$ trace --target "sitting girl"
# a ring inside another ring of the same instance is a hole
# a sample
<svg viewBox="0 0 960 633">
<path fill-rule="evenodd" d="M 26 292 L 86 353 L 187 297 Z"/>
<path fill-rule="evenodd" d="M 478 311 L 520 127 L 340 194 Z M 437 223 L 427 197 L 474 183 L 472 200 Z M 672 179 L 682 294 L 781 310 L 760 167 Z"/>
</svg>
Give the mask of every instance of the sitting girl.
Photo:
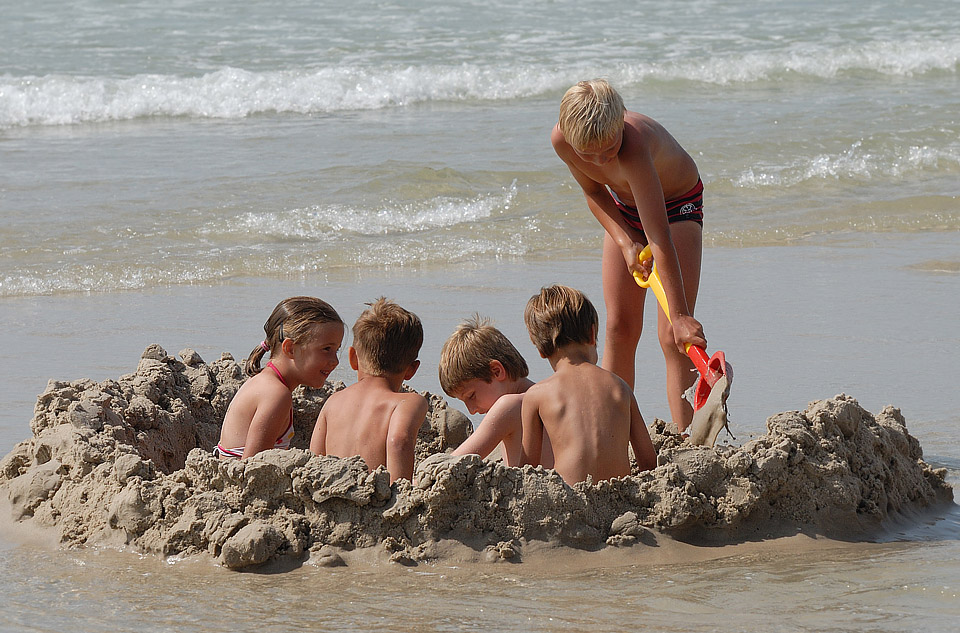
<svg viewBox="0 0 960 633">
<path fill-rule="evenodd" d="M 299 296 L 283 300 L 274 309 L 264 326 L 266 339 L 252 351 L 246 362 L 245 373 L 252 377 L 243 384 L 229 406 L 222 425 L 220 439 L 213 453 L 221 458 L 245 458 L 271 448 L 289 448 L 294 435 L 292 391 L 301 384 L 319 388 L 339 363 L 338 353 L 344 336 L 344 322 L 328 303 L 316 298 Z M 268 351 L 271 357 L 263 372 L 259 362 Z"/>
</svg>

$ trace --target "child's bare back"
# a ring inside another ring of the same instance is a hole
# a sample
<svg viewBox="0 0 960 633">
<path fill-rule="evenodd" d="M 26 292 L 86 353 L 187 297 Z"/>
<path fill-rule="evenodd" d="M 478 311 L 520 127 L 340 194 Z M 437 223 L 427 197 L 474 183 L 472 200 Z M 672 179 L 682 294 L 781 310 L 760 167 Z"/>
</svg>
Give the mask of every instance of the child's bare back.
<svg viewBox="0 0 960 633">
<path fill-rule="evenodd" d="M 598 358 L 596 340 L 598 317 L 595 309 L 583 293 L 565 286 L 556 285 L 544 288 L 528 302 L 524 317 L 531 339 L 543 358 L 548 360 L 554 371 L 553 375 L 529 388 L 523 398 L 521 414 L 523 459 L 526 463 L 543 464 L 541 453 L 545 438 L 549 438 L 553 454 L 553 467 L 567 483 L 572 484 L 591 478 L 594 482 L 629 475 L 631 471 L 627 444 L 632 445 L 640 468 L 646 470 L 656 466 L 656 454 L 631 389 L 620 377 L 596 365 Z"/>
<path fill-rule="evenodd" d="M 311 446 L 318 453 L 342 457 L 360 455 L 371 470 L 384 465 L 394 481 L 397 477 L 412 478 L 412 467 L 417 435 L 428 408 L 426 400 L 417 393 L 398 393 L 392 390 L 384 378 L 368 376 L 359 382 L 330 396 L 317 421 Z"/>
<path fill-rule="evenodd" d="M 569 483 L 583 481 L 589 476 L 595 481 L 630 475 L 630 465 L 627 447 L 630 440 L 631 416 L 637 405 L 630 390 L 622 379 L 592 363 L 584 362 L 577 364 L 559 364 L 555 374 L 530 388 L 523 401 L 525 417 L 530 419 L 528 426 L 540 423 L 553 446 L 555 470 Z M 535 430 L 530 430 L 531 446 L 535 445 Z M 524 427 L 524 439 L 529 434 Z"/>
<path fill-rule="evenodd" d="M 391 483 L 399 478 L 412 479 L 417 435 L 428 410 L 427 400 L 417 393 L 401 391 L 403 382 L 412 378 L 421 364 L 417 358 L 423 339 L 422 326 L 418 316 L 381 297 L 360 315 L 353 327 L 354 343 L 348 350 L 350 366 L 357 371 L 358 382 L 330 396 L 321 410 L 312 435 L 310 449 L 316 454 L 342 457 L 361 456 L 371 470 L 384 465 L 390 473 Z"/>
</svg>

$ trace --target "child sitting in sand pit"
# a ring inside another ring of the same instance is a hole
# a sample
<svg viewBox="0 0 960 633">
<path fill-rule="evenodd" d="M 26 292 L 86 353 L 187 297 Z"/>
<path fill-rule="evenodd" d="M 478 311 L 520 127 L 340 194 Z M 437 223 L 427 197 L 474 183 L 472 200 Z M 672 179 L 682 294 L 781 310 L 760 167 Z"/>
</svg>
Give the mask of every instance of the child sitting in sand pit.
<svg viewBox="0 0 960 633">
<path fill-rule="evenodd" d="M 530 387 L 522 401 L 522 446 L 526 463 L 539 464 L 544 435 L 550 438 L 554 459 L 554 468 L 569 485 L 589 478 L 595 481 L 630 475 L 631 469 L 627 443 L 632 445 L 640 470 L 647 470 L 656 467 L 656 453 L 630 387 L 618 376 L 596 365 L 598 359 L 597 346 L 598 314 L 583 292 L 564 286 L 556 285 L 544 288 L 529 300 L 524 313 L 524 320 L 532 341 L 542 357 L 549 361 L 555 372 L 552 376 Z"/>
<path fill-rule="evenodd" d="M 385 298 L 379 298 L 362 313 L 353 327 L 354 344 L 348 350 L 350 366 L 357 371 L 358 382 L 330 396 L 320 411 L 309 447 L 314 454 L 344 457 L 360 455 L 371 470 L 383 465 L 390 472 L 391 483 L 399 478 L 412 479 L 417 435 L 428 410 L 427 400 L 417 393 L 400 391 L 403 382 L 412 378 L 419 367 L 418 354 L 423 341 L 422 324 L 417 316 Z"/>
<path fill-rule="evenodd" d="M 292 391 L 301 384 L 319 388 L 339 363 L 338 354 L 344 334 L 344 324 L 337 312 L 327 303 L 317 298 L 298 296 L 283 300 L 274 309 L 263 327 L 267 338 L 250 353 L 244 369 L 251 378 L 242 385 L 231 402 L 224 419 L 218 444 L 214 451 L 220 458 L 245 458 L 271 448 L 289 448 L 294 435 Z M 261 371 L 260 360 L 270 351 L 269 371 Z"/>
<path fill-rule="evenodd" d="M 485 415 L 474 433 L 454 451 L 453 455 L 477 454 L 486 458 L 497 446 L 502 444 L 502 455 L 506 466 L 522 466 L 521 428 L 521 407 L 524 392 L 535 383 L 527 377 L 529 372 L 527 364 L 517 349 L 490 321 L 477 315 L 461 323 L 443 345 L 439 366 L 439 382 L 446 394 L 461 400 L 471 414 L 480 413 Z M 548 444 L 543 452 L 548 453 Z"/>
</svg>

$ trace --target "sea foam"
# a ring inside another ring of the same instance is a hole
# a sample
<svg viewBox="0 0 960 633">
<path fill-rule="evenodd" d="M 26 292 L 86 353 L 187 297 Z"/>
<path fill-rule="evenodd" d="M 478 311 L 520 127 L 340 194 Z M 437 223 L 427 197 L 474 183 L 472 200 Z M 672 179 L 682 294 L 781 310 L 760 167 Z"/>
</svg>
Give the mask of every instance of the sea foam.
<svg viewBox="0 0 960 633">
<path fill-rule="evenodd" d="M 234 119 L 264 113 L 320 114 L 353 110 L 373 110 L 429 102 L 505 101 L 550 95 L 587 76 L 607 76 L 622 87 L 653 81 L 684 81 L 713 84 L 783 81 L 798 77 L 833 78 L 847 73 L 864 72 L 890 76 L 915 76 L 936 71 L 956 74 L 960 60 L 960 42 L 918 38 L 910 41 L 876 41 L 835 47 L 821 44 L 794 44 L 767 51 L 734 51 L 705 58 L 600 64 L 590 62 L 559 67 L 554 63 L 440 64 L 376 66 L 348 65 L 255 72 L 232 66 L 196 76 L 141 74 L 126 77 L 65 75 L 23 76 L 0 76 L 0 127 L 69 124 L 125 120 L 147 117 L 184 117 Z"/>
</svg>

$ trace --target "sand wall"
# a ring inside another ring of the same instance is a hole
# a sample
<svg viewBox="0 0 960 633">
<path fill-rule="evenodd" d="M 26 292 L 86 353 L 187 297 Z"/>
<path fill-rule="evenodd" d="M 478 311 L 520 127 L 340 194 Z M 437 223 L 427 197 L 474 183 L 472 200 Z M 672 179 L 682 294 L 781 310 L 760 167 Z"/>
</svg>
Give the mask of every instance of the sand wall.
<svg viewBox="0 0 960 633">
<path fill-rule="evenodd" d="M 857 538 L 885 522 L 954 498 L 943 472 L 927 465 L 899 410 L 888 406 L 875 416 L 846 395 L 811 403 L 805 411 L 780 413 L 767 419 L 767 433 L 738 447 L 690 448 L 660 420 L 650 430 L 659 454 L 656 470 L 594 485 L 567 486 L 556 474 L 538 467 L 509 468 L 471 456 L 455 458 L 443 453 L 470 435 L 470 420 L 427 393 L 431 406 L 419 436 L 415 480 L 390 483 L 386 470 L 368 472 L 362 460 L 314 456 L 305 449 L 319 407 L 341 384 L 295 391 L 296 449 L 268 451 L 243 462 L 218 460 L 211 455 L 226 407 L 244 379 L 240 367 L 228 354 L 208 365 L 192 350 L 183 350 L 178 361 L 155 344 L 146 349 L 135 372 L 113 381 L 52 381 L 38 399 L 31 427 L 35 436 L 19 444 L 0 461 L 0 496 L 7 496 L 12 520 L 53 529 L 64 546 L 95 544 L 120 545 L 165 556 L 209 553 L 230 569 L 312 556 L 321 564 L 342 564 L 342 552 L 378 547 L 392 560 L 409 564 L 439 556 L 438 543 L 456 541 L 485 559 L 519 559 L 526 545 L 539 540 L 588 550 L 648 542 L 652 531 L 690 542 L 732 542 L 796 533 L 797 529 L 839 538 Z"/>
</svg>

